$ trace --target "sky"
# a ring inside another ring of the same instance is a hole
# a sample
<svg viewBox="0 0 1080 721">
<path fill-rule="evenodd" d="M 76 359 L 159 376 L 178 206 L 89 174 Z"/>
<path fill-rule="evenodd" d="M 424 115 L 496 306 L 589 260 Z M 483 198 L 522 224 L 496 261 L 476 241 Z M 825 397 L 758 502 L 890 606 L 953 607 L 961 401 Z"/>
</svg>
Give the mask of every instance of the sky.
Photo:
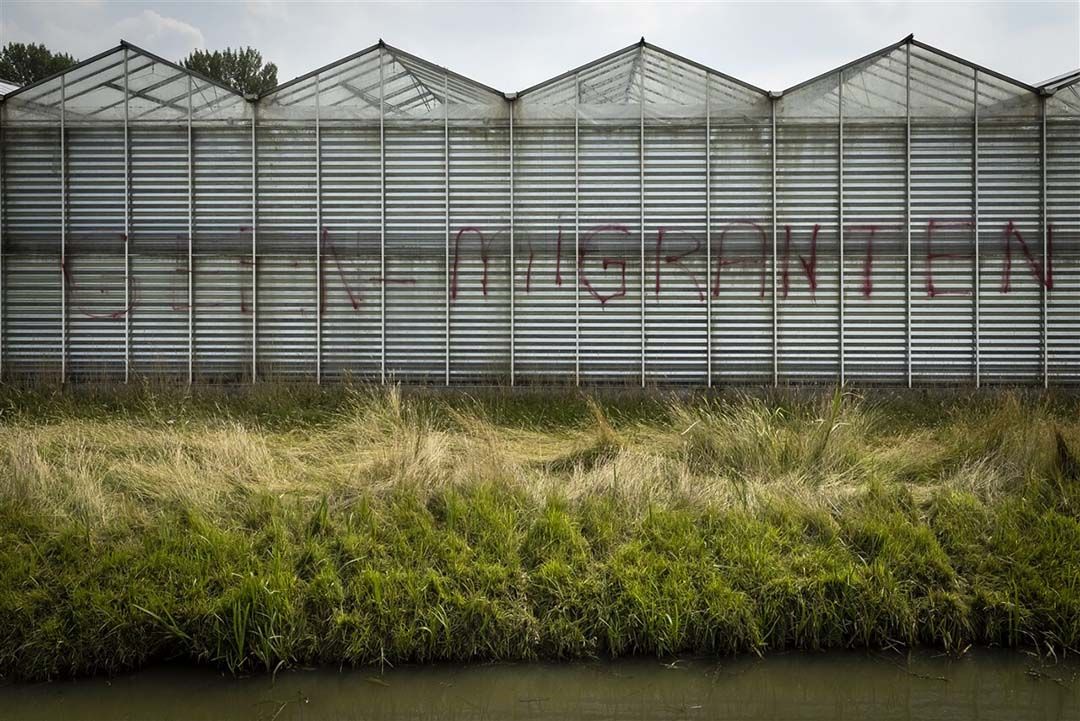
<svg viewBox="0 0 1080 721">
<path fill-rule="evenodd" d="M 502 91 L 518 91 L 645 38 L 653 44 L 765 89 L 778 91 L 891 44 L 913 32 L 919 40 L 1032 85 L 1080 67 L 1080 0 L 1040 0 L 985 2 L 442 2 L 415 3 L 307 2 L 291 0 L 231 0 L 146 3 L 141 0 L 0 0 L 0 42 L 38 42 L 83 59 L 115 46 L 122 39 L 174 61 L 196 49 L 253 46 L 278 65 L 280 83 L 370 46 L 380 40 Z"/>
</svg>

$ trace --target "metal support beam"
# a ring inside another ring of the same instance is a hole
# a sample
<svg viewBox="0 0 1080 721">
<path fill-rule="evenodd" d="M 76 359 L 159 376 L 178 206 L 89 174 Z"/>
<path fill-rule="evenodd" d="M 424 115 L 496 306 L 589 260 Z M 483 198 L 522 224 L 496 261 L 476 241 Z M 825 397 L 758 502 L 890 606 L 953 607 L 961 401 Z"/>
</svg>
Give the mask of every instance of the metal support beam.
<svg viewBox="0 0 1080 721">
<path fill-rule="evenodd" d="M 839 360 L 839 382 L 842 387 L 846 383 L 845 362 L 845 301 L 844 297 L 845 287 L 844 211 L 844 126 L 843 73 L 841 70 L 837 75 L 838 89 L 838 268 Z"/>
<path fill-rule="evenodd" d="M 193 131 L 192 126 L 192 108 L 193 78 L 189 74 L 187 78 L 188 92 L 187 125 L 187 176 L 188 228 L 187 251 L 187 297 L 188 319 L 188 385 L 192 384 L 194 379 L 195 353 L 195 321 L 194 280 L 195 276 L 193 264 L 194 260 L 193 246 L 195 221 L 194 210 L 195 204 Z"/>
<path fill-rule="evenodd" d="M 67 162 L 67 145 L 65 117 L 66 113 L 66 76 L 61 75 L 60 128 L 61 219 L 61 242 L 60 253 L 61 275 L 61 375 L 60 379 L 61 385 L 67 381 L 68 342 L 67 285 L 67 245 L 68 211 Z"/>
<path fill-rule="evenodd" d="M 906 381 L 908 389 L 912 387 L 913 374 L 912 337 L 913 326 L 912 319 L 912 235 L 911 230 L 912 218 L 911 205 L 912 201 L 911 190 L 911 46 L 909 42 L 906 46 L 905 113 L 905 262 L 905 343 Z"/>
<path fill-rule="evenodd" d="M 319 75 L 315 76 L 315 160 L 316 216 L 315 239 L 316 253 L 315 257 L 316 293 L 315 299 L 316 309 L 316 383 L 321 385 L 322 377 L 322 284 L 323 280 L 322 257 L 322 220 L 321 149 L 320 98 Z"/>
<path fill-rule="evenodd" d="M 6 343 L 6 291 L 7 287 L 4 257 L 5 248 L 6 214 L 5 195 L 6 191 L 4 169 L 6 157 L 5 128 L 4 124 L 5 106 L 0 102 L 0 383 L 4 378 L 4 366 Z"/>
<path fill-rule="evenodd" d="M 515 358 L 516 354 L 515 313 L 515 283 L 516 279 L 515 250 L 514 166 L 514 104 L 512 100 L 509 105 L 509 269 L 509 325 L 510 365 L 510 384 L 512 388 L 515 384 L 516 376 Z"/>
<path fill-rule="evenodd" d="M 974 243 L 973 264 L 973 335 L 974 383 L 976 388 L 981 387 L 981 348 L 980 337 L 981 315 L 980 298 L 981 292 L 980 241 L 979 183 L 979 70 L 974 70 L 973 139 L 973 173 L 972 184 Z"/>
<path fill-rule="evenodd" d="M 779 386 L 779 367 L 778 328 L 779 323 L 777 290 L 778 278 L 778 256 L 777 252 L 778 242 L 777 189 L 777 150 L 778 144 L 776 114 L 776 97 L 770 97 L 771 118 L 771 198 L 772 220 L 772 359 L 773 385 Z"/>
<path fill-rule="evenodd" d="M 706 145 L 705 160 L 706 252 L 706 356 L 707 387 L 711 388 L 713 384 L 713 377 L 712 364 L 713 359 L 712 346 L 712 282 L 711 277 L 712 269 L 711 232 L 712 227 L 711 216 L 711 149 L 710 76 L 706 71 L 705 78 L 705 141 Z"/>
<path fill-rule="evenodd" d="M 448 111 L 448 75 L 444 72 L 443 96 L 444 134 L 444 185 L 445 261 L 444 265 L 445 289 L 445 385 L 449 387 L 451 380 L 451 301 L 450 254 L 451 233 L 450 216 L 450 145 Z"/>
<path fill-rule="evenodd" d="M 380 184 L 380 229 L 379 308 L 380 330 L 379 334 L 380 342 L 380 382 L 386 383 L 386 251 L 385 242 L 386 236 L 386 195 L 385 128 L 385 88 L 384 49 L 380 44 L 379 51 L 379 107 L 380 111 L 379 122 Z"/>
<path fill-rule="evenodd" d="M 131 175 L 130 130 L 130 94 L 128 65 L 129 61 L 127 46 L 123 51 L 124 80 L 123 82 L 124 100 L 123 142 L 125 199 L 124 200 L 124 317 L 124 382 L 129 384 L 131 367 L 131 280 L 130 244 L 131 228 Z"/>
<path fill-rule="evenodd" d="M 579 127 L 580 80 L 579 75 L 575 73 L 575 87 L 574 152 L 574 336 L 575 340 L 574 353 L 574 370 L 575 386 L 580 386 L 581 381 L 580 366 L 580 347 L 581 343 L 580 322 L 580 214 Z"/>
<path fill-rule="evenodd" d="M 1047 98 L 1044 94 L 1041 98 L 1041 120 L 1040 167 L 1041 173 L 1040 196 L 1040 209 L 1042 232 L 1042 262 L 1043 276 L 1041 280 L 1041 339 L 1042 361 L 1042 382 L 1044 389 L 1049 387 L 1049 321 L 1048 308 L 1051 289 L 1049 285 L 1051 277 L 1049 249 L 1049 225 L 1047 197 Z"/>
<path fill-rule="evenodd" d="M 638 66 L 638 78 L 640 102 L 639 107 L 639 220 L 640 254 L 639 262 L 640 278 L 640 358 L 641 388 L 646 386 L 646 307 L 645 303 L 646 291 L 645 248 L 645 131 L 644 109 L 645 105 L 644 82 L 644 64 L 643 59 L 644 45 L 639 45 Z"/>
<path fill-rule="evenodd" d="M 252 171 L 251 180 L 252 192 L 251 196 L 252 228 L 251 251 L 252 312 L 251 353 L 251 380 L 254 385 L 257 381 L 258 317 L 257 258 L 257 207 L 258 203 L 257 182 L 258 163 L 257 158 L 257 104 L 252 101 L 251 164 Z"/>
</svg>

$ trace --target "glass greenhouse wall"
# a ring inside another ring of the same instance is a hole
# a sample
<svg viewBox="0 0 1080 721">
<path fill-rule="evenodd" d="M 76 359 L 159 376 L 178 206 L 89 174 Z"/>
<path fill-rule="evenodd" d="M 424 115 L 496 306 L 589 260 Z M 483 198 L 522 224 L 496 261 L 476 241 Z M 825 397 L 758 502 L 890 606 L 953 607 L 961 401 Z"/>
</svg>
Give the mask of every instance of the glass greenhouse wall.
<svg viewBox="0 0 1080 721">
<path fill-rule="evenodd" d="M 440 383 L 687 384 L 826 382 L 917 384 L 934 382 L 1065 384 L 1080 383 L 1080 74 L 1031 87 L 909 39 L 780 93 L 770 93 L 643 42 L 517 94 L 501 93 L 382 43 L 251 99 L 126 43 L 52 78 L 7 94 L 0 106 L 0 361 L 3 377 L 125 381 L 148 375 L 193 382 L 356 379 Z"/>
</svg>

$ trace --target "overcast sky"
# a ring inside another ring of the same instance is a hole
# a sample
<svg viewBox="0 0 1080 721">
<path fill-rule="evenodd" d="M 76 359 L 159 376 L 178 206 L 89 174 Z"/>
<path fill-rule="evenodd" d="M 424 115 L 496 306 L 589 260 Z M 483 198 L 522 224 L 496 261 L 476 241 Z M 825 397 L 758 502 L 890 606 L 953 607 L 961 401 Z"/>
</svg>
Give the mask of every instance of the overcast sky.
<svg viewBox="0 0 1080 721">
<path fill-rule="evenodd" d="M 287 0 L 235 0 L 172 2 L 144 2 L 140 0 L 0 0 L 0 41 L 34 41 L 83 59 L 116 45 L 120 38 L 176 61 L 193 49 L 251 45 L 278 65 L 281 82 L 369 46 L 379 39 L 503 91 L 520 90 L 637 41 L 643 35 L 652 43 L 767 89 L 780 90 L 915 33 L 917 39 L 1024 81 L 1036 83 L 1080 66 L 1080 0 L 1002 2 L 684 3 L 544 3 L 476 2 L 408 3 L 306 2 Z"/>
</svg>

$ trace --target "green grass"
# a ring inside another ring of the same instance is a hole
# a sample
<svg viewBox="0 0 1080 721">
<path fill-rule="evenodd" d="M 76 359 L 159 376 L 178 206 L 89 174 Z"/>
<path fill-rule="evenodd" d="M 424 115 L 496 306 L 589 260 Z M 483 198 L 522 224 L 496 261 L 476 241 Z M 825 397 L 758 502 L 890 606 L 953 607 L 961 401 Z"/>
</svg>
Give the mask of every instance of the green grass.
<svg viewBox="0 0 1080 721">
<path fill-rule="evenodd" d="M 1025 646 L 1056 654 L 1080 649 L 1080 399 L 1066 394 L 936 391 L 848 394 L 802 391 L 677 396 L 623 392 L 600 395 L 492 391 L 470 395 L 398 389 L 277 387 L 192 392 L 135 386 L 126 389 L 0 390 L 0 677 L 36 679 L 119 670 L 173 657 L 245 672 L 294 666 L 540 658 L 926 645 L 958 652 L 970 644 Z"/>
</svg>

